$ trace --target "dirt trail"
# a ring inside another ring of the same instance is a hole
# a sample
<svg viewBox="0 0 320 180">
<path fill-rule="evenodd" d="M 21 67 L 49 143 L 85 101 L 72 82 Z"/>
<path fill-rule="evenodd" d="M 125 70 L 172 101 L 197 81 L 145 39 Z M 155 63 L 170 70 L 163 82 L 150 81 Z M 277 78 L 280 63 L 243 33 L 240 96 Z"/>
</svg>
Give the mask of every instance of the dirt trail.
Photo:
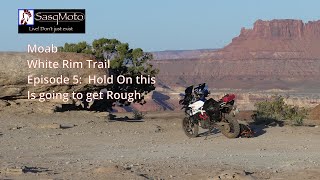
<svg viewBox="0 0 320 180">
<path fill-rule="evenodd" d="M 69 112 L 50 114 L 23 114 L 2 111 L 0 118 L 0 140 L 1 144 L 0 153 L 0 179 L 36 179 L 40 178 L 49 179 L 225 179 L 229 178 L 240 179 L 320 179 L 320 172 L 318 168 L 320 164 L 320 129 L 316 127 L 293 127 L 289 126 L 281 127 L 255 127 L 258 136 L 251 139 L 242 138 L 228 139 L 218 132 L 211 134 L 205 141 L 205 137 L 190 139 L 185 136 L 181 128 L 181 113 L 149 113 L 143 122 L 135 121 L 120 121 L 107 122 L 105 113 L 81 112 Z M 119 114 L 123 117 L 128 114 Z"/>
</svg>

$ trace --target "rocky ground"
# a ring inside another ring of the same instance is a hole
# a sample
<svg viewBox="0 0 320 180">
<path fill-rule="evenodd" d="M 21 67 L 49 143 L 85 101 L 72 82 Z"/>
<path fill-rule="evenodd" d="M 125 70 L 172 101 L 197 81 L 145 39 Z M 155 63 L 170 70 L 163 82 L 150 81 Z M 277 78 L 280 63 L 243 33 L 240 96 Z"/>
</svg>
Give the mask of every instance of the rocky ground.
<svg viewBox="0 0 320 180">
<path fill-rule="evenodd" d="M 313 126 L 294 127 L 287 125 L 283 127 L 255 126 L 256 138 L 246 138 L 228 139 L 216 130 L 209 136 L 190 139 L 183 133 L 181 126 L 181 119 L 183 114 L 170 112 L 148 113 L 142 121 L 129 120 L 132 114 L 119 113 L 115 121 L 108 121 L 105 113 L 101 113 L 82 111 L 75 111 L 56 113 L 34 113 L 16 112 L 11 108 L 0 111 L 0 140 L 1 144 L 0 153 L 0 179 L 298 179 L 320 179 L 320 130 L 316 122 L 310 122 Z"/>
</svg>

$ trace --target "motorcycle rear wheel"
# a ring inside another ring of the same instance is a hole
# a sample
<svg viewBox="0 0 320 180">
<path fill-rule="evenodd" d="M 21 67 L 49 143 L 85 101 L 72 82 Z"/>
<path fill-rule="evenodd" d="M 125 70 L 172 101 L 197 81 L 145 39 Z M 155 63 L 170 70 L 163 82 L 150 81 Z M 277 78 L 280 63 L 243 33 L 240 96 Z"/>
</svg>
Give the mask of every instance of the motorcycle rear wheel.
<svg viewBox="0 0 320 180">
<path fill-rule="evenodd" d="M 224 120 L 229 124 L 225 126 L 220 127 L 222 128 L 220 129 L 223 135 L 229 138 L 237 138 L 239 136 L 240 132 L 240 127 L 239 123 L 236 119 L 232 118 L 229 118 Z"/>
<path fill-rule="evenodd" d="M 185 117 L 182 122 L 182 126 L 183 130 L 188 137 L 193 138 L 197 137 L 198 135 L 199 128 L 198 124 L 196 124 L 192 122 L 192 118 L 188 117 Z"/>
</svg>

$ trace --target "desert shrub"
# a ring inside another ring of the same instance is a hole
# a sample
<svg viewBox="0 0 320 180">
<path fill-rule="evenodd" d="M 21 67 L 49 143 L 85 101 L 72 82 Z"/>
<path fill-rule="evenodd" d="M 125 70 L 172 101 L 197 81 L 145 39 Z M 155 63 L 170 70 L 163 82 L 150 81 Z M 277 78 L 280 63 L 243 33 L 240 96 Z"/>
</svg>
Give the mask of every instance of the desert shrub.
<svg viewBox="0 0 320 180">
<path fill-rule="evenodd" d="M 304 108 L 300 108 L 296 106 L 287 105 L 284 100 L 284 98 L 280 95 L 276 95 L 271 98 L 271 100 L 259 102 L 255 103 L 256 110 L 254 116 L 255 120 L 261 122 L 261 121 L 266 122 L 277 121 L 292 120 L 293 124 L 296 125 L 301 125 L 303 124 L 303 120 L 306 118 L 307 112 Z"/>
<path fill-rule="evenodd" d="M 288 108 L 288 111 L 286 119 L 289 119 L 293 121 L 293 125 L 295 125 L 299 126 L 303 125 L 303 122 L 304 120 L 307 116 L 307 110 L 305 108 L 301 108 L 294 106 L 292 108 L 292 106 Z"/>
<path fill-rule="evenodd" d="M 136 92 L 141 94 L 140 98 L 136 99 L 132 101 L 126 98 L 114 99 L 112 98 L 100 100 L 104 107 L 110 111 L 112 111 L 112 108 L 115 104 L 121 106 L 128 106 L 132 103 L 138 103 L 142 105 L 146 103 L 144 96 L 151 92 L 155 90 L 155 83 L 137 83 L 137 77 L 155 77 L 159 73 L 159 69 L 155 68 L 151 62 L 153 59 L 153 55 L 149 52 L 144 52 L 141 48 L 137 48 L 131 49 L 128 43 L 123 43 L 116 39 L 99 38 L 92 41 L 92 43 L 88 43 L 84 41 L 77 43 L 65 43 L 64 46 L 58 47 L 59 52 L 65 52 L 84 53 L 92 55 L 98 60 L 96 61 L 104 62 L 104 60 L 110 60 L 110 68 L 106 69 L 106 74 L 110 76 L 117 77 L 121 75 L 132 78 L 133 82 L 131 83 L 118 83 L 115 79 L 113 83 L 108 84 L 105 86 L 101 86 L 97 87 L 96 86 L 97 90 L 106 89 L 115 93 L 131 93 Z M 93 106 L 95 110 L 99 109 L 102 105 L 97 106 Z"/>
<path fill-rule="evenodd" d="M 145 117 L 145 113 L 141 112 L 137 110 L 133 110 L 133 118 L 139 120 L 143 119 Z"/>
</svg>

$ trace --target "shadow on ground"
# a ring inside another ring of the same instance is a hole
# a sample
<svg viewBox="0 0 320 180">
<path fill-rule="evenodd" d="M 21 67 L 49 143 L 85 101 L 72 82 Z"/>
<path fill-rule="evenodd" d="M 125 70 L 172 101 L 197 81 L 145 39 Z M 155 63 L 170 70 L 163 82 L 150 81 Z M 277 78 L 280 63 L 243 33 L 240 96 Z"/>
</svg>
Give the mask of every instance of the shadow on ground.
<svg viewBox="0 0 320 180">
<path fill-rule="evenodd" d="M 284 122 L 273 119 L 267 119 L 269 120 L 262 121 L 244 122 L 239 122 L 241 129 L 239 137 L 246 138 L 253 138 L 261 136 L 266 133 L 266 128 L 273 127 L 282 127 L 284 126 Z M 209 132 L 209 130 L 199 134 L 199 137 L 206 137 L 220 133 L 222 132 L 218 129 L 216 128 Z M 242 134 L 245 130 L 250 131 L 250 130 L 253 132 L 253 136 L 247 136 L 244 134 Z"/>
<path fill-rule="evenodd" d="M 117 121 L 124 122 L 144 122 L 144 119 L 140 119 L 130 118 L 128 116 L 122 117 L 117 117 L 117 116 L 113 114 L 109 114 L 108 121 L 109 122 L 119 122 Z"/>
</svg>

